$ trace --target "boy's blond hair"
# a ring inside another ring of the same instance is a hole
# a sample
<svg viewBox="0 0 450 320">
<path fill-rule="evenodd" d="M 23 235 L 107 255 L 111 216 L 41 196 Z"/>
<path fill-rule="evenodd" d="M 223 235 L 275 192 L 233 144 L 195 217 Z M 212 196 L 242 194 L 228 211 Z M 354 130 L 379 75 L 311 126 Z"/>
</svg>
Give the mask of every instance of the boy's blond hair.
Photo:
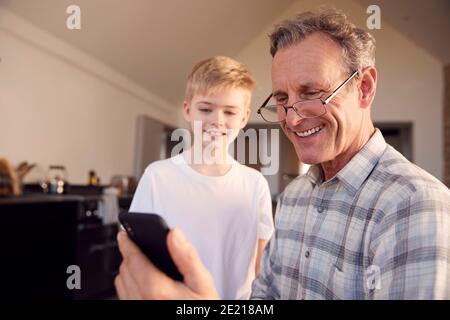
<svg viewBox="0 0 450 320">
<path fill-rule="evenodd" d="M 231 58 L 223 56 L 217 56 L 201 61 L 194 66 L 188 77 L 187 82 L 185 96 L 186 101 L 190 102 L 195 94 L 205 94 L 215 89 L 228 88 L 239 88 L 246 89 L 250 92 L 254 89 L 256 82 L 253 77 L 243 64 Z M 248 107 L 250 101 L 247 104 Z"/>
</svg>

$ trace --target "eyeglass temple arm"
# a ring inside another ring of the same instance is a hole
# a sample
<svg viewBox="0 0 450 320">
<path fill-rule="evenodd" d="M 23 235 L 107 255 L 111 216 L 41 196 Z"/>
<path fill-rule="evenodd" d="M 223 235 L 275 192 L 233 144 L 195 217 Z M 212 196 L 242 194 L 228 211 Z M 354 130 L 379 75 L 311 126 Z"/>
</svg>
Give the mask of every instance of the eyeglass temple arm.
<svg viewBox="0 0 450 320">
<path fill-rule="evenodd" d="M 273 96 L 272 92 L 266 99 L 260 107 L 257 112 L 258 113 L 260 113 L 261 108 L 265 107 L 266 105 L 272 97 Z"/>
<path fill-rule="evenodd" d="M 352 75 L 333 91 L 331 95 L 323 101 L 325 103 L 323 104 L 328 104 L 337 94 L 341 88 L 345 86 L 357 73 L 358 75 L 358 71 L 354 71 L 354 73 Z"/>
</svg>

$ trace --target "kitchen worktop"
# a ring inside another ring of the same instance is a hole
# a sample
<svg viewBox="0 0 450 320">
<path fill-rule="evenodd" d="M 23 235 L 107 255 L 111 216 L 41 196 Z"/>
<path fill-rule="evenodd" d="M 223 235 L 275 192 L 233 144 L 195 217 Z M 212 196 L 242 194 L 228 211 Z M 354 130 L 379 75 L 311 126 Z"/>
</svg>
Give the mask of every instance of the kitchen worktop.
<svg viewBox="0 0 450 320">
<path fill-rule="evenodd" d="M 84 196 L 76 195 L 60 195 L 38 194 L 26 194 L 26 195 L 6 197 L 0 197 L 0 205 L 5 204 L 9 204 L 32 203 L 55 202 L 76 201 L 82 201 L 84 198 Z"/>
<path fill-rule="evenodd" d="M 95 187 L 93 188 L 88 186 L 84 187 L 79 186 L 71 187 L 69 194 L 49 194 L 41 192 L 41 191 L 33 186 L 33 187 L 26 189 L 24 194 L 19 196 L 0 197 L 0 205 L 5 204 L 35 203 L 52 202 L 66 202 L 75 201 L 98 200 L 102 200 L 102 189 Z M 133 197 L 132 193 L 118 196 L 119 206 L 122 208 L 130 206 Z"/>
<path fill-rule="evenodd" d="M 0 234 L 0 250 L 4 261 L 10 262 L 1 264 L 0 274 L 8 274 L 2 283 L 0 298 L 7 293 L 9 298 L 21 298 L 26 291 L 28 298 L 87 299 L 101 299 L 114 293 L 113 279 L 117 273 L 121 258 L 117 247 L 116 236 L 118 229 L 117 223 L 104 224 L 99 214 L 99 203 L 103 197 L 99 190 L 70 188 L 70 192 L 80 192 L 60 195 L 35 192 L 25 189 L 26 193 L 21 196 L 1 197 L 0 202 L 3 230 Z M 81 271 L 81 290 L 70 290 L 65 286 L 69 275 L 66 270 L 71 265 L 77 265 Z M 133 195 L 118 196 L 120 211 L 128 210 Z"/>
</svg>

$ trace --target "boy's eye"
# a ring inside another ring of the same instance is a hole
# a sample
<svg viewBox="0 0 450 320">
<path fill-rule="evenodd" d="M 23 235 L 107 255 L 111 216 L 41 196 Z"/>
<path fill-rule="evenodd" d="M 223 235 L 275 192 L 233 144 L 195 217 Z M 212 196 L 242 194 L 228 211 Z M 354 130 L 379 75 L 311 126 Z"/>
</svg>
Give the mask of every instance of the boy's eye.
<svg viewBox="0 0 450 320">
<path fill-rule="evenodd" d="M 201 112 L 208 113 L 209 113 L 213 110 L 206 108 L 201 108 L 199 109 Z"/>
<path fill-rule="evenodd" d="M 234 115 L 237 113 L 230 111 L 225 111 L 225 114 L 230 115 Z"/>
</svg>

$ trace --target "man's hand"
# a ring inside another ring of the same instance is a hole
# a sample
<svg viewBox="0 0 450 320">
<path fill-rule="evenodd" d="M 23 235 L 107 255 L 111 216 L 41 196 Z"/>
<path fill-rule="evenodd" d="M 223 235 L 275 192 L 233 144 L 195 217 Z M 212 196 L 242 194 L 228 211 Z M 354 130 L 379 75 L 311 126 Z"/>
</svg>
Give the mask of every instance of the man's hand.
<svg viewBox="0 0 450 320">
<path fill-rule="evenodd" d="M 181 299 L 219 299 L 212 276 L 204 266 L 201 261 L 195 249 L 186 239 L 182 232 L 179 229 L 175 228 L 168 233 L 167 242 L 169 251 L 175 264 L 184 278 L 183 282 L 173 280 L 155 267 L 132 241 L 128 237 L 124 231 L 119 232 L 117 237 L 120 251 L 123 257 L 123 261 L 120 267 L 119 274 L 115 280 L 115 286 L 120 299 L 166 299 L 170 300 Z"/>
</svg>

